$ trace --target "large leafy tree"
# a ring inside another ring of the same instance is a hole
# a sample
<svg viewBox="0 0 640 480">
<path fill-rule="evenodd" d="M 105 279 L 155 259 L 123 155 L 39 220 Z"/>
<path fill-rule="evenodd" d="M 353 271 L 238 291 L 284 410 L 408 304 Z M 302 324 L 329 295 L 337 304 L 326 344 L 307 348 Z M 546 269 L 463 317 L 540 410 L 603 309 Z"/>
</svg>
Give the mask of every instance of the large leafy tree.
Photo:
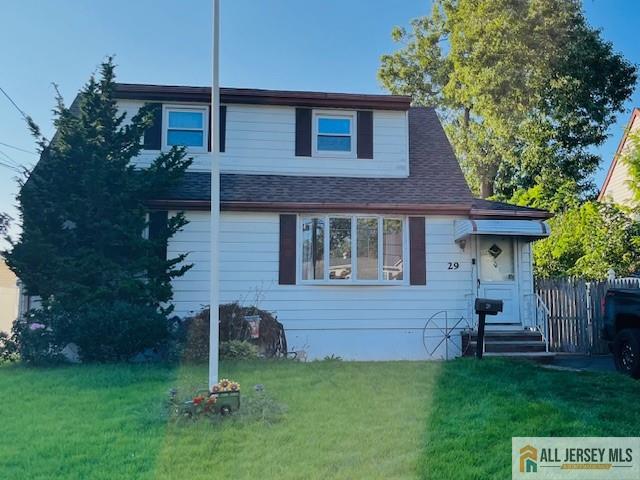
<svg viewBox="0 0 640 480">
<path fill-rule="evenodd" d="M 58 311 L 66 320 L 58 326 L 69 337 L 58 340 L 63 342 L 100 337 L 113 344 L 93 357 L 117 356 L 118 342 L 115 330 L 127 336 L 127 327 L 122 320 L 129 311 L 147 317 L 154 325 L 140 324 L 128 331 L 140 335 L 155 329 L 156 335 L 149 334 L 150 338 L 161 336 L 163 319 L 172 309 L 165 304 L 172 298 L 171 279 L 181 275 L 188 269 L 183 255 L 168 259 L 159 254 L 169 238 L 185 225 L 187 219 L 180 213 L 168 219 L 167 226 L 151 239 L 144 235 L 149 223 L 147 202 L 178 182 L 191 162 L 185 155 L 184 149 L 176 148 L 160 154 L 150 167 L 143 170 L 136 169 L 132 161 L 141 152 L 141 138 L 153 119 L 151 107 L 143 107 L 132 119 L 119 112 L 115 97 L 114 65 L 111 58 L 101 65 L 99 79 L 92 76 L 71 107 L 66 107 L 59 94 L 54 112 L 55 135 L 49 143 L 32 121 L 30 126 L 41 148 L 41 159 L 21 186 L 18 209 L 22 223 L 22 233 L 5 256 L 9 266 L 21 280 L 29 294 L 41 297 L 45 310 Z M 134 343 L 133 348 L 144 347 L 144 342 Z M 91 317 L 91 323 L 79 324 Z"/>
<path fill-rule="evenodd" d="M 534 250 L 535 272 L 538 277 L 575 276 L 591 279 L 606 279 L 609 269 L 613 269 L 618 276 L 627 276 L 640 271 L 640 223 L 625 211 L 615 205 L 592 202 L 586 202 L 580 206 L 559 214 L 551 221 L 551 234 L 549 238 L 536 243 Z"/>
<path fill-rule="evenodd" d="M 593 188 L 590 179 L 600 160 L 589 148 L 605 141 L 607 130 L 631 93 L 636 80 L 636 69 L 603 40 L 598 31 L 588 25 L 578 0 L 435 0 L 431 14 L 411 21 L 411 31 L 396 27 L 392 33 L 394 40 L 404 45 L 395 53 L 383 56 L 378 78 L 393 93 L 410 94 L 416 104 L 436 106 L 442 114 L 446 128 L 472 188 L 484 197 L 495 196 L 554 209 L 581 198 Z"/>
</svg>

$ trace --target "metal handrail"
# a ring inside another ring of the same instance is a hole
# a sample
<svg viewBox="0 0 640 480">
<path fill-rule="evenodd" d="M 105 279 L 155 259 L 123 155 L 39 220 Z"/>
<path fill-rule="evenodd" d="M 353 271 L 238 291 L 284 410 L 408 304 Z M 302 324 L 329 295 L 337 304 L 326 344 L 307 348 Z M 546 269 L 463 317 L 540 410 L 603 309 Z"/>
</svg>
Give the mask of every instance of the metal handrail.
<svg viewBox="0 0 640 480">
<path fill-rule="evenodd" d="M 535 313 L 536 317 L 536 328 L 541 334 L 545 343 L 545 347 L 547 352 L 549 352 L 549 341 L 548 334 L 549 322 L 549 318 L 551 315 L 551 311 L 543 300 L 537 292 L 536 295 L 536 309 Z M 540 324 L 539 313 L 541 309 L 544 315 L 542 329 Z"/>
</svg>

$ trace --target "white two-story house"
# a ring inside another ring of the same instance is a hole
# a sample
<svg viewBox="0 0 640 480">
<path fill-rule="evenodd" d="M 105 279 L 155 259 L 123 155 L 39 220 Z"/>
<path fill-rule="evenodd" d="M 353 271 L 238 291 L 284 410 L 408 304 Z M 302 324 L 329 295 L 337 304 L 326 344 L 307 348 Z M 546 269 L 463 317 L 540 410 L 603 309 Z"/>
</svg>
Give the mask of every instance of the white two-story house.
<svg viewBox="0 0 640 480">
<path fill-rule="evenodd" d="M 475 325 L 471 306 L 475 296 L 503 299 L 504 312 L 489 319 L 493 328 L 515 331 L 536 328 L 530 243 L 547 235 L 547 212 L 473 198 L 434 109 L 410 107 L 410 97 L 222 88 L 220 102 L 220 205 L 219 270 L 221 303 L 237 301 L 274 312 L 285 327 L 290 349 L 307 351 L 309 359 L 335 355 L 348 359 L 421 359 L 460 355 L 460 329 Z M 209 304 L 210 252 L 210 88 L 119 84 L 116 91 L 120 109 L 132 116 L 145 102 L 155 104 L 155 122 L 144 137 L 144 151 L 136 161 L 141 168 L 172 145 L 185 145 L 194 161 L 181 186 L 151 204 L 161 218 L 164 212 L 185 211 L 189 224 L 171 240 L 167 249 L 169 257 L 186 252 L 193 268 L 173 283 L 176 314 L 187 317 Z"/>
<path fill-rule="evenodd" d="M 608 171 L 598 196 L 598 200 L 602 202 L 611 202 L 623 206 L 632 208 L 636 206 L 635 204 L 633 192 L 629 184 L 630 176 L 628 166 L 624 160 L 625 155 L 631 151 L 631 149 L 636 147 L 631 140 L 630 135 L 640 130 L 640 108 L 634 108 L 632 112 L 631 117 L 624 131 L 614 156 L 609 167 Z"/>
</svg>

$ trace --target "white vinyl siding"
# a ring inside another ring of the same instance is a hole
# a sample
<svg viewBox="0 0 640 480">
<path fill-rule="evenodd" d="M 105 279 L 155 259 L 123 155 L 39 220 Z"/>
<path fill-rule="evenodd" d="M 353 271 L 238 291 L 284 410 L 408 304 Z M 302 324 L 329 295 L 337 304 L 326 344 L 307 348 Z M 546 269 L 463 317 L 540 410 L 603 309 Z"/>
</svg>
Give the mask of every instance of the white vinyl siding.
<svg viewBox="0 0 640 480">
<path fill-rule="evenodd" d="M 451 323 L 469 315 L 469 296 L 473 287 L 470 250 L 463 251 L 454 242 L 454 217 L 426 217 L 427 278 L 431 279 L 426 286 L 394 285 L 354 285 L 347 287 L 339 285 L 278 285 L 279 216 L 274 213 L 242 213 L 222 212 L 220 228 L 220 286 L 222 303 L 236 301 L 276 312 L 279 320 L 284 324 L 290 349 L 306 349 L 311 359 L 333 354 L 347 358 L 364 360 L 441 358 L 444 354 L 443 346 L 429 358 L 423 345 L 424 327 L 430 316 L 445 309 Z M 198 310 L 209 302 L 209 212 L 187 212 L 189 224 L 169 242 L 169 256 L 189 251 L 188 261 L 196 264 L 185 276 L 174 281 L 174 300 L 177 314 L 183 316 Z M 449 262 L 459 262 L 458 270 L 449 270 Z M 444 325 L 443 317 L 437 323 Z"/>
<path fill-rule="evenodd" d="M 408 150 L 408 127 L 406 111 L 373 111 L 373 159 L 361 159 L 346 156 L 342 152 L 332 155 L 327 151 L 316 157 L 295 157 L 295 107 L 229 104 L 226 109 L 226 151 L 220 154 L 221 173 L 335 176 L 364 177 L 407 177 L 409 173 Z M 209 171 L 210 165 L 209 153 L 192 153 L 193 161 L 190 171 Z M 119 99 L 118 106 L 121 111 L 126 111 L 129 119 L 145 102 Z M 137 166 L 146 167 L 157 157 L 157 152 L 143 151 L 136 160 Z M 355 122 L 352 126 L 354 134 L 352 138 L 352 149 L 356 150 Z M 191 104 L 180 104 L 187 107 Z"/>
<path fill-rule="evenodd" d="M 610 178 L 603 195 L 603 200 L 608 201 L 626 206 L 633 206 L 633 193 L 628 185 L 629 175 L 628 167 L 621 156 L 618 158 Z M 630 128 L 631 132 L 637 131 L 640 127 L 640 115 L 633 123 Z M 628 139 L 622 149 L 623 156 L 627 152 L 631 146 Z"/>
</svg>

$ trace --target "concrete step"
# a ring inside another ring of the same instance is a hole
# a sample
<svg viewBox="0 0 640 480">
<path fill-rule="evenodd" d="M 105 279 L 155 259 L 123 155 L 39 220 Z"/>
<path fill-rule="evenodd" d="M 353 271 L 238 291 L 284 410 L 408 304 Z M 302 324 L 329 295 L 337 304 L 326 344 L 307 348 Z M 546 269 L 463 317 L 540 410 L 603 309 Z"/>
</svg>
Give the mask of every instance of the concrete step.
<svg viewBox="0 0 640 480">
<path fill-rule="evenodd" d="M 525 331 L 521 323 L 508 323 L 492 324 L 490 323 L 485 325 L 485 331 Z"/>
<path fill-rule="evenodd" d="M 520 332 L 516 333 L 512 332 L 502 332 L 498 333 L 494 332 L 485 332 L 484 337 L 485 344 L 487 342 L 542 342 L 542 335 L 538 332 Z M 471 334 L 469 339 L 474 343 L 478 338 L 478 334 L 474 332 Z"/>
<path fill-rule="evenodd" d="M 497 353 L 502 352 L 541 352 L 546 351 L 546 345 L 542 340 L 534 341 L 501 341 L 485 340 L 485 352 L 493 352 Z M 477 344 L 476 340 L 468 343 L 468 349 L 475 353 Z"/>
<path fill-rule="evenodd" d="M 542 336 L 539 332 L 535 332 L 527 330 L 522 330 L 520 331 L 485 331 L 485 342 L 490 341 L 542 341 Z M 477 340 L 477 331 L 470 332 L 470 340 L 473 341 Z"/>
<path fill-rule="evenodd" d="M 518 352 L 486 353 L 482 356 L 491 358 L 492 357 L 497 357 L 512 358 L 528 360 L 540 363 L 552 363 L 555 357 L 555 352 Z"/>
<path fill-rule="evenodd" d="M 541 361 L 549 361 L 554 357 L 548 358 L 546 350 L 546 345 L 541 334 L 539 332 L 522 329 L 518 330 L 507 329 L 509 330 L 491 330 L 485 332 L 484 343 L 484 354 L 491 356 L 511 356 L 522 357 L 543 355 L 537 359 Z M 476 351 L 478 338 L 477 331 L 468 331 L 462 333 L 462 348 L 465 356 L 470 356 L 475 355 Z"/>
</svg>

